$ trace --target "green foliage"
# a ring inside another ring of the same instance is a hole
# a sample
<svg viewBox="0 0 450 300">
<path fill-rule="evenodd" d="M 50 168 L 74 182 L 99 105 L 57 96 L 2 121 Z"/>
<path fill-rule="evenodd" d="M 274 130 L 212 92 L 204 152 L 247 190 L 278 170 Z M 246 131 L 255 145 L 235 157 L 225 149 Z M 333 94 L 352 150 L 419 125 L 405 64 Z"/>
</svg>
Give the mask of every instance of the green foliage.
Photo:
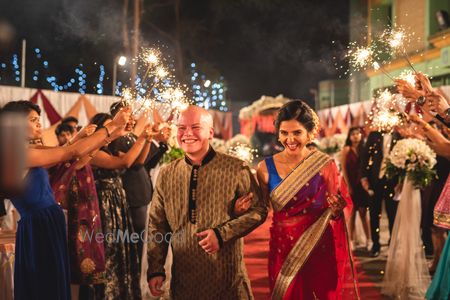
<svg viewBox="0 0 450 300">
<path fill-rule="evenodd" d="M 180 158 L 184 157 L 185 153 L 184 152 L 181 148 L 176 148 L 174 147 L 169 150 L 169 151 L 165 153 L 162 160 L 163 164 L 166 164 L 171 162 L 179 158 Z"/>
<path fill-rule="evenodd" d="M 414 169 L 407 172 L 403 169 L 397 167 L 388 161 L 386 165 L 386 175 L 389 180 L 398 176 L 399 178 L 399 183 L 403 182 L 406 175 L 411 180 L 414 186 L 419 189 L 423 189 L 428 186 L 431 182 L 437 175 L 435 170 L 424 166 L 420 166 Z"/>
<path fill-rule="evenodd" d="M 330 155 L 332 155 L 340 151 L 339 145 L 338 147 L 337 145 L 333 147 L 324 147 L 326 148 L 319 147 L 319 151 L 320 149 L 321 151 Z"/>
</svg>

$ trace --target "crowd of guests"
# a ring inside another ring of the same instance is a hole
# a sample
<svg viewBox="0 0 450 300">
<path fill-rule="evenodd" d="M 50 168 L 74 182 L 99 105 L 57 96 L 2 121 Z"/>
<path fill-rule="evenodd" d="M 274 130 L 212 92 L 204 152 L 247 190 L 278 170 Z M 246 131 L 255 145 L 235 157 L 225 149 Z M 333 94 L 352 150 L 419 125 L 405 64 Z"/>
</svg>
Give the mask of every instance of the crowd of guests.
<svg viewBox="0 0 450 300">
<path fill-rule="evenodd" d="M 435 179 L 421 191 L 421 199 L 422 205 L 420 225 L 422 240 L 426 255 L 433 259 L 428 269 L 431 275 L 437 272 L 431 287 L 426 295 L 427 299 L 447 299 L 450 295 L 449 269 L 448 242 L 446 256 L 441 257 L 450 227 L 448 216 L 450 208 L 449 196 L 450 144 L 450 109 L 449 102 L 438 89 L 433 89 L 428 78 L 421 73 L 417 73 L 415 87 L 403 80 L 396 80 L 398 92 L 416 106 L 417 113 L 410 116 L 404 116 L 404 125 L 396 127 L 389 131 L 380 131 L 373 127 L 363 128 L 354 127 L 349 130 L 345 145 L 342 151 L 341 160 L 342 173 L 347 182 L 354 206 L 351 216 L 348 221 L 350 240 L 356 243 L 357 239 L 355 235 L 355 214 L 359 214 L 368 248 L 372 257 L 380 256 L 380 222 L 383 201 L 387 216 L 389 232 L 391 238 L 402 186 L 398 178 L 388 178 L 385 171 L 387 158 L 396 142 L 403 138 L 415 138 L 425 141 L 437 153 L 437 163 L 434 168 L 437 174 Z M 439 221 L 437 216 L 447 216 L 447 223 Z M 446 212 L 442 212 L 442 206 L 446 207 Z M 392 241 L 389 237 L 388 244 Z"/>
<path fill-rule="evenodd" d="M 284 150 L 263 160 L 257 167 L 257 179 L 242 161 L 215 152 L 209 144 L 214 134 L 212 119 L 206 110 L 193 106 L 182 112 L 177 124 L 178 129 L 177 140 L 187 156 L 164 168 L 159 176 L 154 196 L 150 175 L 168 148 L 169 128 L 150 122 L 146 112 L 136 119 L 124 102 L 113 103 L 109 113 L 97 113 L 85 128 L 79 128 L 77 118 L 69 117 L 62 120 L 55 131 L 59 147 L 46 147 L 42 142 L 39 107 L 28 101 L 11 101 L 2 108 L 2 113 L 16 113 L 26 119 L 27 133 L 25 188 L 21 194 L 10 199 L 21 215 L 17 231 L 15 273 L 15 299 L 141 299 L 140 280 L 143 260 L 148 259 L 149 287 L 153 295 L 161 295 L 166 274 L 164 268 L 169 246 L 167 241 L 149 244 L 148 258 L 144 252 L 143 234 L 171 234 L 188 233 L 186 241 L 172 241 L 173 260 L 171 289 L 172 297 L 183 299 L 209 299 L 211 295 L 228 299 L 251 299 L 252 295 L 242 259 L 242 246 L 239 239 L 265 221 L 269 200 L 274 211 L 270 236 L 268 273 L 272 299 L 297 299 L 296 297 L 328 299 L 343 297 L 359 299 L 359 290 L 351 254 L 346 241 L 345 221 L 348 225 L 350 241 L 355 239 L 355 220 L 358 213 L 370 252 L 374 258 L 380 254 L 380 220 L 383 201 L 392 235 L 401 187 L 397 178 L 388 178 L 385 171 L 386 159 L 397 141 L 408 136 L 425 140 L 438 155 L 437 178 L 422 192 L 422 237 L 426 253 L 435 256 L 429 270 L 436 273 L 426 299 L 444 299 L 449 296 L 450 286 L 444 279 L 449 277 L 450 247 L 447 236 L 450 205 L 449 169 L 450 149 L 449 135 L 450 114 L 448 101 L 432 87 L 428 79 L 418 72 L 416 87 L 402 80 L 396 81 L 398 91 L 419 107 L 423 118 L 415 115 L 405 117 L 405 125 L 386 132 L 370 127 L 368 131 L 355 127 L 350 129 L 341 157 L 342 181 L 336 163 L 327 155 L 309 147 L 319 129 L 317 114 L 302 101 L 290 101 L 281 108 L 275 124 L 278 140 Z M 96 239 L 98 233 L 136 233 L 139 237 L 137 243 Z M 343 215 L 344 207 L 351 210 Z"/>
<path fill-rule="evenodd" d="M 27 135 L 30 145 L 26 156 L 29 169 L 25 177 L 25 190 L 22 195 L 11 199 L 21 216 L 17 232 L 15 274 L 15 299 L 31 299 L 36 296 L 40 299 L 69 299 L 71 295 L 76 299 L 141 299 L 140 278 L 143 250 L 141 238 L 137 243 L 98 241 L 98 233 L 127 234 L 137 233 L 141 236 L 148 218 L 148 205 L 152 197 L 150 170 L 156 166 L 168 148 L 167 143 L 171 130 L 156 123 L 149 124 L 149 118 L 145 114 L 136 121 L 122 101 L 115 103 L 110 107 L 110 114 L 100 112 L 91 118 L 90 124 L 83 128 L 79 127 L 77 118 L 69 117 L 62 120 L 54 131 L 60 147 L 46 147 L 42 141 L 39 106 L 27 101 L 12 101 L 3 106 L 2 113 L 16 113 L 25 117 L 28 125 Z M 67 233 L 64 228 L 67 221 Z M 51 231 L 50 237 L 45 231 Z"/>
</svg>

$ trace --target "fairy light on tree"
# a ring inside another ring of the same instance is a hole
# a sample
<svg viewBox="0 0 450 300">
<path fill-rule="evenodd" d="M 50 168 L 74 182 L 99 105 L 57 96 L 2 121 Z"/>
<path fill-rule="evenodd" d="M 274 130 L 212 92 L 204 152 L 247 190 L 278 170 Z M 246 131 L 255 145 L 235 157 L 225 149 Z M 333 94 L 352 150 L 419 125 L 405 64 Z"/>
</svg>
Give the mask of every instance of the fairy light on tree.
<svg viewBox="0 0 450 300">
<path fill-rule="evenodd" d="M 191 88 L 194 94 L 194 100 L 195 104 L 206 109 L 218 109 L 221 111 L 228 111 L 228 108 L 226 98 L 226 88 L 223 77 L 221 75 L 217 80 L 213 80 L 206 77 L 206 75 L 202 74 L 197 70 L 197 66 L 195 63 L 191 63 Z"/>
</svg>

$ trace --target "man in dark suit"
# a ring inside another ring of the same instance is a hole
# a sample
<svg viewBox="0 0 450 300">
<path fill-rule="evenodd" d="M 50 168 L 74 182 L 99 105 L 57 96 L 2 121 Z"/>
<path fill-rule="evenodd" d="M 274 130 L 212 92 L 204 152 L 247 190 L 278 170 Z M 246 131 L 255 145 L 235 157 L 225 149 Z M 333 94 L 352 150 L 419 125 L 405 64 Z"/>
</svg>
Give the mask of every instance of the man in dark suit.
<svg viewBox="0 0 450 300">
<path fill-rule="evenodd" d="M 398 202 L 394 200 L 395 188 L 398 182 L 398 178 L 388 179 L 385 173 L 385 168 L 386 158 L 389 154 L 395 144 L 401 137 L 399 133 L 395 131 L 392 133 L 384 133 L 377 131 L 372 131 L 369 135 L 361 155 L 362 163 L 362 178 L 361 180 L 363 188 L 367 191 L 370 196 L 370 205 L 369 203 L 370 214 L 371 232 L 373 244 L 371 255 L 375 257 L 379 255 L 380 251 L 379 233 L 380 229 L 380 221 L 382 205 L 384 199 L 389 223 L 389 232 L 392 233 Z"/>
<path fill-rule="evenodd" d="M 134 232 L 138 233 L 140 237 L 137 244 L 139 257 L 138 259 L 140 264 L 141 262 L 143 247 L 143 238 L 145 238 L 142 234 L 146 228 L 146 223 L 148 216 L 147 211 L 148 205 L 152 199 L 153 191 L 149 170 L 156 166 L 168 148 L 166 143 L 170 133 L 165 129 L 160 131 L 154 138 L 150 146 L 150 151 L 146 155 L 147 157 L 143 164 L 135 164 L 126 170 L 121 176 L 126 196 Z M 128 134 L 113 141 L 109 146 L 113 153 L 127 153 L 137 140 L 137 136 L 132 133 Z M 124 106 L 123 102 L 116 102 L 111 105 L 110 111 L 113 116 Z M 131 131 L 134 124 L 129 126 Z"/>
</svg>

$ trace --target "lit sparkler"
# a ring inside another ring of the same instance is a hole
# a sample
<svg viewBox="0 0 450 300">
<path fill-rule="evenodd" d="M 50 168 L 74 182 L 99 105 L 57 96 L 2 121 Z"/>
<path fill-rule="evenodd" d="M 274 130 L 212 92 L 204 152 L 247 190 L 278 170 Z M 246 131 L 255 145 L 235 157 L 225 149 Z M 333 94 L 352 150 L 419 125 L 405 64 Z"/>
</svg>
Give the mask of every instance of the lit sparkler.
<svg viewBox="0 0 450 300">
<path fill-rule="evenodd" d="M 358 46 L 355 44 L 351 44 L 351 49 L 348 51 L 347 55 L 350 59 L 350 63 L 354 68 L 358 70 L 362 70 L 369 66 L 370 66 L 371 63 L 373 59 L 373 50 L 369 47 L 364 47 Z"/>
<path fill-rule="evenodd" d="M 379 70 L 393 81 L 394 81 L 394 79 L 381 65 L 377 62 L 373 62 L 373 64 L 372 65 L 375 70 Z"/>
<path fill-rule="evenodd" d="M 184 90 L 179 87 L 175 87 L 177 88 L 169 88 L 164 91 L 161 96 L 164 100 L 166 102 L 170 104 L 170 107 L 173 112 L 177 114 L 188 108 L 189 105 L 191 104 L 189 100 L 186 96 Z"/>
<path fill-rule="evenodd" d="M 168 75 L 168 71 L 163 67 L 161 66 L 157 68 L 155 73 L 156 73 L 157 76 L 162 79 L 163 78 L 164 78 Z"/>
<path fill-rule="evenodd" d="M 152 49 L 145 49 L 142 54 L 142 58 L 147 64 L 152 65 L 156 65 L 159 63 L 161 55 L 161 53 L 157 50 L 150 48 Z"/>
<path fill-rule="evenodd" d="M 382 41 L 386 43 L 391 50 L 390 52 L 394 55 L 397 54 L 401 54 L 415 73 L 417 72 L 413 66 L 410 60 L 406 51 L 405 45 L 409 43 L 413 34 L 409 34 L 403 27 L 398 27 L 395 29 L 390 28 L 385 30 L 381 36 Z"/>
<path fill-rule="evenodd" d="M 397 79 L 401 79 L 407 82 L 413 87 L 415 87 L 416 80 L 415 78 L 415 74 L 413 72 L 409 71 L 403 71 L 397 78 Z"/>
<path fill-rule="evenodd" d="M 122 91 L 122 96 L 121 94 L 122 100 L 120 101 L 122 101 L 128 106 L 132 105 L 135 100 L 135 98 L 134 94 L 130 88 L 124 88 Z"/>
<path fill-rule="evenodd" d="M 237 145 L 228 149 L 228 154 L 229 154 L 238 158 L 248 163 L 250 165 L 257 156 L 257 150 L 252 148 L 247 145 L 238 143 Z"/>
<path fill-rule="evenodd" d="M 373 100 L 373 104 L 372 109 L 369 115 L 369 119 L 373 125 L 379 130 L 388 132 L 392 130 L 395 126 L 400 125 L 404 121 L 399 115 L 401 106 L 405 107 L 403 102 L 404 98 L 396 94 L 392 94 L 388 89 L 382 91 L 377 98 Z"/>
</svg>

